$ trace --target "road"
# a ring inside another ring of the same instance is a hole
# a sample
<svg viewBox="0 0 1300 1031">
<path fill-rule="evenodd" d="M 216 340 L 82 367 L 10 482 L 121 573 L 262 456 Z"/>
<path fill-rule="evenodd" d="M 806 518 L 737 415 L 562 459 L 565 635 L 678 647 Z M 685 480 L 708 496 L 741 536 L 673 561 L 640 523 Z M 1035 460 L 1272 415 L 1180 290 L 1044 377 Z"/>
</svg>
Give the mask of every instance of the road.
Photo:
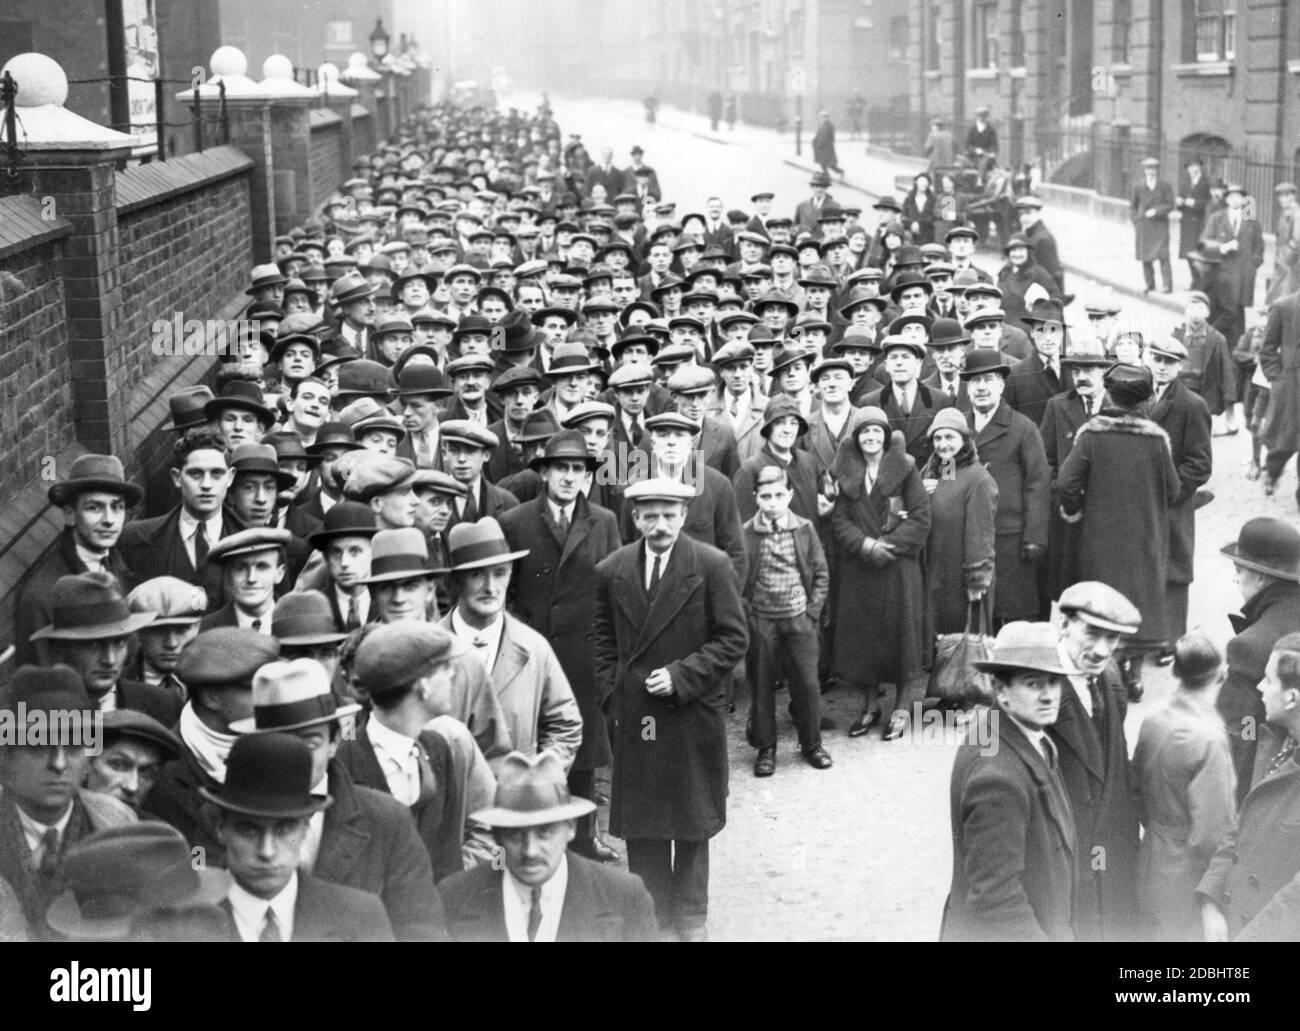
<svg viewBox="0 0 1300 1031">
<path fill-rule="evenodd" d="M 844 733 L 860 707 L 857 699 L 838 689 L 825 696 L 828 711 L 839 727 L 824 740 L 836 763 L 830 771 L 814 771 L 799 759 L 792 724 L 784 718 L 776 777 L 757 781 L 751 774 L 753 751 L 744 743 L 745 699 L 730 720 L 731 787 L 727 828 L 712 841 L 710 936 L 720 940 L 935 940 L 951 873 L 948 784 L 955 744 L 950 741 L 907 740 L 885 743 L 874 734 L 850 741 Z M 734 144 L 720 144 L 667 125 L 646 127 L 638 105 L 621 101 L 551 99 L 563 133 L 578 132 L 595 159 L 604 145 L 614 148 L 616 162 L 626 166 L 629 147 L 639 143 L 679 212 L 701 209 L 705 198 L 718 193 L 727 208 L 750 209 L 749 196 L 763 187 L 776 193 L 775 210 L 790 211 L 807 193 L 807 174 L 781 162 L 792 150 L 792 140 L 776 141 L 768 133 L 737 128 Z M 1294 481 L 1288 476 L 1273 499 L 1244 478 L 1250 440 L 1244 433 L 1215 440 L 1214 502 L 1198 512 L 1196 567 L 1189 622 L 1223 644 L 1232 633 L 1226 616 L 1240 605 L 1229 563 L 1217 553 L 1249 517 L 1269 514 L 1295 521 Z M 1144 714 L 1163 701 L 1173 686 L 1167 670 L 1147 670 L 1147 698 L 1130 709 L 1128 732 L 1131 747 Z M 1178 320 L 1164 309 L 1124 297 L 1124 317 L 1167 334 Z M 1083 298 L 1108 293 L 1108 285 L 1073 279 L 1070 286 Z M 537 98 L 518 94 L 504 102 L 533 108 Z M 1085 240 L 1061 240 L 1062 252 L 1086 245 Z M 995 256 L 980 256 L 980 263 L 994 270 Z"/>
</svg>

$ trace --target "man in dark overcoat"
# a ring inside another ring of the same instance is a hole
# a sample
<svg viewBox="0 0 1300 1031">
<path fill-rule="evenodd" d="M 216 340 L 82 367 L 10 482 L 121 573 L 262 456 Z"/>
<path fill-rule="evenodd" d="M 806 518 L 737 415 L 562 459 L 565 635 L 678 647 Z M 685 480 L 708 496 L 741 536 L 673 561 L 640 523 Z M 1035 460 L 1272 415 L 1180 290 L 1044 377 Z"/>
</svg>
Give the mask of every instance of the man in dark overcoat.
<svg viewBox="0 0 1300 1031">
<path fill-rule="evenodd" d="M 1181 217 L 1179 232 L 1179 256 L 1187 261 L 1192 273 L 1192 289 L 1204 289 L 1197 264 L 1190 256 L 1198 251 L 1211 198 L 1209 182 L 1204 173 L 1203 163 L 1199 157 L 1194 156 L 1186 162 L 1184 172 L 1175 201 Z"/>
<path fill-rule="evenodd" d="M 1056 720 L 1068 670 L 1061 664 L 1054 627 L 1047 623 L 1013 622 L 1000 631 L 989 660 L 976 663 L 993 677 L 995 708 L 979 717 L 996 721 L 999 747 L 988 751 L 971 738 L 959 747 L 951 775 L 950 798 L 954 852 L 952 884 L 945 906 L 941 941 L 1073 941 L 1074 861 L 1074 819 L 1059 768 L 1058 752 L 1045 730 Z"/>
<path fill-rule="evenodd" d="M 1272 493 L 1288 461 L 1300 448 L 1300 291 L 1277 301 L 1269 308 L 1264 336 L 1259 353 L 1259 367 L 1269 382 L 1271 394 L 1269 407 L 1263 430 L 1263 442 L 1266 448 L 1264 489 L 1266 493 Z"/>
<path fill-rule="evenodd" d="M 610 747 L 602 706 L 605 699 L 596 680 L 591 638 L 595 600 L 591 588 L 596 565 L 621 546 L 615 514 L 588 500 L 581 490 L 583 479 L 597 468 L 598 460 L 590 455 L 580 430 L 564 430 L 549 439 L 542 454 L 530 464 L 542 476 L 543 490 L 537 497 L 503 514 L 500 524 L 512 551 L 528 551 L 519 561 L 514 578 L 514 612 L 549 641 L 576 697 L 583 724 L 583 738 L 568 777 L 569 788 L 576 796 L 594 801 L 594 770 L 610 761 Z M 618 854 L 601 840 L 594 813 L 579 817 L 574 849 L 591 858 L 612 862 Z"/>
<path fill-rule="evenodd" d="M 1156 158 L 1150 157 L 1143 160 L 1143 179 L 1136 185 L 1130 204 L 1130 218 L 1135 228 L 1135 257 L 1142 263 L 1146 294 L 1155 290 L 1155 264 L 1159 262 L 1161 273 L 1162 293 L 1172 293 L 1172 269 L 1169 250 L 1170 241 L 1168 219 L 1175 205 L 1173 187 L 1158 176 L 1160 161 Z"/>
<path fill-rule="evenodd" d="M 597 682 L 610 693 L 616 720 L 610 822 L 611 832 L 627 840 L 628 870 L 641 876 L 654 899 L 661 929 L 675 928 L 687 941 L 705 937 L 708 911 L 708 841 L 725 826 L 728 771 L 725 718 L 727 677 L 746 653 L 748 633 L 738 577 L 725 554 L 682 533 L 687 507 L 696 496 L 688 484 L 656 478 L 630 484 L 626 497 L 643 538 L 618 550 L 597 566 L 594 641 Z"/>
<path fill-rule="evenodd" d="M 1245 308 L 1254 305 L 1256 273 L 1263 262 L 1264 244 L 1261 224 L 1246 209 L 1246 190 L 1241 184 L 1229 184 L 1225 194 L 1226 208 L 1209 216 L 1201 240 L 1201 249 L 1208 255 L 1222 259 L 1216 277 L 1220 284 L 1227 309 L 1222 325 L 1215 325 L 1229 342 L 1238 340 L 1245 331 Z"/>
<path fill-rule="evenodd" d="M 1178 495 L 1170 509 L 1170 553 L 1166 577 L 1168 656 L 1172 657 L 1172 643 L 1186 633 L 1189 589 L 1194 575 L 1196 493 L 1209 480 L 1213 466 L 1210 411 L 1204 399 L 1185 385 L 1178 376 L 1187 354 L 1184 344 L 1173 338 L 1153 341 L 1148 347 L 1148 359 L 1153 375 L 1155 393 L 1148 407 L 1148 417 L 1164 430 L 1168 436 L 1180 483 Z"/>
<path fill-rule="evenodd" d="M 1058 748 L 1061 773 L 1075 822 L 1076 893 L 1073 924 L 1076 941 L 1130 941 L 1134 937 L 1135 889 L 1139 842 L 1139 807 L 1124 730 L 1128 695 L 1114 657 L 1124 636 L 1136 632 L 1142 616 L 1124 595 L 1102 583 L 1085 580 L 1066 589 L 1058 599 L 1060 642 L 1058 649 L 1064 666 L 1072 670 L 1056 721 L 1047 731 Z"/>
<path fill-rule="evenodd" d="M 1034 351 L 1011 366 L 1005 393 L 1005 401 L 1012 408 L 1024 415 L 1036 426 L 1041 425 L 1047 402 L 1056 395 L 1073 387 L 1071 367 L 1062 362 L 1061 356 L 1066 343 L 1066 329 L 1062 307 L 1055 301 L 1041 301 L 1022 320 L 1030 331 Z"/>
</svg>

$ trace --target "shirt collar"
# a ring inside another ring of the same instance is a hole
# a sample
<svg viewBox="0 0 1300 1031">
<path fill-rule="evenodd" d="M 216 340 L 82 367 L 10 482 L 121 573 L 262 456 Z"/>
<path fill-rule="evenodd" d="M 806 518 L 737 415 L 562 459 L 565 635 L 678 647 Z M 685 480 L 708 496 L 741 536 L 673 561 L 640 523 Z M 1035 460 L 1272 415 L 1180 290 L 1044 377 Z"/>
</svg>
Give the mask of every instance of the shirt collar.
<svg viewBox="0 0 1300 1031">
<path fill-rule="evenodd" d="M 30 851 L 34 852 L 42 845 L 44 834 L 51 828 L 56 829 L 61 842 L 72 814 L 73 805 L 70 801 L 63 815 L 54 824 L 43 824 L 31 817 L 19 806 L 15 806 L 16 811 Z"/>
<path fill-rule="evenodd" d="M 294 913 L 299 885 L 298 875 L 295 871 L 283 889 L 272 899 L 262 899 L 248 892 L 233 880 L 226 895 L 242 938 L 247 941 L 258 941 L 263 928 L 267 907 L 271 908 L 275 915 L 283 941 L 292 941 Z"/>
<path fill-rule="evenodd" d="M 471 653 L 478 655 L 490 673 L 494 665 L 499 651 L 505 623 L 504 610 L 491 625 L 480 630 L 470 627 L 460 615 L 458 605 L 452 611 L 449 621 L 453 632 L 458 638 L 470 645 Z M 487 641 L 483 648 L 475 645 L 475 641 Z"/>
<path fill-rule="evenodd" d="M 220 539 L 220 533 L 222 526 L 222 513 L 219 511 L 202 521 L 206 527 L 205 531 L 210 545 Z M 192 537 L 200 521 L 191 516 L 183 506 L 180 511 L 180 527 L 183 539 L 188 540 Z"/>
<path fill-rule="evenodd" d="M 96 570 L 105 569 L 108 557 L 108 551 L 101 554 L 87 549 L 79 542 L 74 540 L 74 548 L 79 559 L 88 570 Z"/>
<path fill-rule="evenodd" d="M 541 885 L 541 901 L 544 908 L 550 902 L 563 900 L 566 892 L 568 875 L 567 856 L 563 856 L 558 867 L 550 879 Z M 507 867 L 505 871 L 505 883 L 514 893 L 525 910 L 531 906 L 532 887 L 517 880 Z"/>
<path fill-rule="evenodd" d="M 388 727 L 378 720 L 371 718 L 366 725 L 367 734 L 373 747 L 382 751 L 400 765 L 411 755 L 417 744 L 416 740 Z"/>
</svg>

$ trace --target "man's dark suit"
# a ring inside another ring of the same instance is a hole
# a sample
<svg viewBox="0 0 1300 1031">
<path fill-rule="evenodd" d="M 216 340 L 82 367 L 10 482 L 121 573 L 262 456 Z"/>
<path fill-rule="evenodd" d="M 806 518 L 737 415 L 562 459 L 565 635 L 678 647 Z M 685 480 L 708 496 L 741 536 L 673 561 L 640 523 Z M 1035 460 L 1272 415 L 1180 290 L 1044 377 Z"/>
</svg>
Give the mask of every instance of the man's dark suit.
<svg viewBox="0 0 1300 1031">
<path fill-rule="evenodd" d="M 733 479 L 740 466 L 735 437 L 729 425 L 716 418 L 706 415 L 703 419 L 696 446 L 705 463 L 720 472 L 729 479 Z"/>
<path fill-rule="evenodd" d="M 653 902 L 640 877 L 590 861 L 570 851 L 567 855 L 568 879 L 556 940 L 614 942 L 657 941 L 658 933 Z M 479 866 L 452 876 L 439 885 L 446 905 L 451 936 L 454 941 L 508 941 L 503 904 L 503 871 L 487 866 Z"/>
<path fill-rule="evenodd" d="M 1040 220 L 1023 233 L 1033 249 L 1034 261 L 1051 276 L 1063 294 L 1065 290 L 1063 268 L 1059 259 L 1057 241 L 1046 225 Z"/>
<path fill-rule="evenodd" d="M 207 591 L 209 611 L 214 611 L 224 603 L 222 569 L 220 565 L 205 560 L 196 572 L 180 533 L 181 506 L 177 506 L 166 515 L 128 522 L 123 529 L 119 547 L 123 560 L 140 582 L 160 576 L 173 576 L 202 587 Z M 222 511 L 222 539 L 244 529 L 228 511 Z"/>
<path fill-rule="evenodd" d="M 200 786 L 216 793 L 222 786 L 201 768 L 189 748 L 183 747 L 179 758 L 164 763 L 153 786 L 141 806 L 141 810 L 172 826 L 183 835 L 192 848 L 201 848 L 207 865 L 225 868 L 224 848 L 217 836 L 212 807 L 197 793 Z"/>
<path fill-rule="evenodd" d="M 952 769 L 950 798 L 953 845 L 953 873 L 940 936 L 943 941 L 1073 941 L 1071 925 L 1074 894 L 1074 818 L 1059 775 L 1049 767 L 1042 753 L 1004 713 L 999 713 L 1000 747 L 985 756 L 972 740 L 960 746 Z"/>
<path fill-rule="evenodd" d="M 478 495 L 475 499 L 478 520 L 488 516 L 495 518 L 518 505 L 518 499 L 508 491 L 489 482 L 485 476 L 480 476 Z M 464 520 L 453 504 L 453 512 L 446 529 L 449 534 L 451 527 Z"/>
<path fill-rule="evenodd" d="M 605 187 L 606 193 L 606 203 L 612 202 L 613 198 L 624 191 L 624 176 L 621 170 L 612 164 L 608 167 L 598 166 L 593 166 L 587 173 L 585 181 L 585 193 L 589 196 L 594 186 L 599 183 Z"/>
<path fill-rule="evenodd" d="M 431 861 L 415 829 L 409 810 L 389 794 L 355 784 L 343 763 L 336 758 L 329 763 L 327 791 L 334 803 L 325 811 L 319 850 L 311 871 L 315 878 L 375 894 L 382 900 L 397 941 L 447 941 L 446 919 L 439 894 L 434 885 Z"/>
<path fill-rule="evenodd" d="M 1085 401 L 1074 388 L 1050 399 L 1045 408 L 1040 430 L 1052 479 L 1051 511 L 1048 526 L 1048 555 L 1040 577 L 1041 596 L 1047 603 L 1059 597 L 1064 589 L 1082 578 L 1078 570 L 1079 523 L 1069 524 L 1061 517 L 1057 481 L 1060 470 L 1073 447 L 1075 436 L 1090 417 Z"/>
<path fill-rule="evenodd" d="M 1128 694 L 1113 660 L 1097 680 L 1097 695 L 1103 706 L 1090 719 L 1072 684 L 1063 688 L 1058 720 L 1047 731 L 1059 748 L 1059 766 L 1075 821 L 1077 895 L 1074 908 L 1074 932 L 1077 940 L 1132 941 L 1136 906 L 1136 875 L 1139 841 L 1139 804 L 1130 768 L 1124 730 Z"/>
<path fill-rule="evenodd" d="M 952 400 L 942 391 L 928 387 L 918 381 L 915 396 L 910 413 L 905 414 L 900 406 L 893 386 L 884 387 L 869 394 L 862 400 L 861 407 L 880 407 L 889 419 L 891 429 L 904 433 L 908 453 L 915 459 L 918 468 L 924 468 L 932 452 L 928 430 L 935 414 L 943 408 L 953 407 Z"/>
<path fill-rule="evenodd" d="M 393 932 L 381 901 L 375 894 L 322 880 L 300 871 L 298 875 L 298 892 L 294 913 L 294 926 L 291 940 L 296 942 L 394 942 Z M 223 899 L 220 906 L 228 916 L 227 941 L 241 941 L 235 925 L 229 902 Z"/>
<path fill-rule="evenodd" d="M 1069 365 L 1061 365 L 1058 358 L 1058 373 L 1053 374 L 1044 366 L 1042 357 L 1036 349 L 1028 357 L 1014 364 L 1007 379 L 1004 395 L 1004 402 L 1025 416 L 1036 426 L 1041 426 L 1047 402 L 1058 394 L 1073 388 L 1073 378 Z"/>
<path fill-rule="evenodd" d="M 620 549 L 597 566 L 594 644 L 597 680 L 611 691 L 616 730 L 609 830 L 628 842 L 629 870 L 642 876 L 655 901 L 660 926 L 695 932 L 706 923 L 708 900 L 708 840 L 725 825 L 727 788 L 726 679 L 745 654 L 749 636 L 739 584 L 727 555 L 680 533 L 653 595 L 645 588 L 645 544 L 641 540 Z M 648 676 L 662 668 L 671 676 L 672 692 L 667 696 L 652 695 L 645 687 Z M 654 727 L 653 739 L 645 736 L 647 727 Z"/>
<path fill-rule="evenodd" d="M 955 398 L 950 396 L 952 406 L 965 413 L 971 412 L 971 404 L 966 381 L 958 378 L 958 388 Z M 945 393 L 939 373 L 937 369 L 935 372 L 921 381 L 922 385 L 941 393 Z"/>
</svg>

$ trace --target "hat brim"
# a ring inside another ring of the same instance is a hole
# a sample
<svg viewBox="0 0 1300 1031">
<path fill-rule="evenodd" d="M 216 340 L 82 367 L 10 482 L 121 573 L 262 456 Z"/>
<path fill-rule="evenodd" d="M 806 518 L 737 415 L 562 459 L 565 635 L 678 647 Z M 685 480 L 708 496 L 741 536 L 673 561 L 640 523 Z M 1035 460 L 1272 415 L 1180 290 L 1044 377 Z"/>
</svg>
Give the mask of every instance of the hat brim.
<svg viewBox="0 0 1300 1031">
<path fill-rule="evenodd" d="M 308 727 L 338 722 L 347 717 L 351 717 L 362 710 L 362 706 L 356 703 L 350 703 L 339 707 L 332 713 L 288 724 L 262 728 L 257 727 L 256 716 L 235 721 L 230 724 L 231 732 L 240 735 L 263 734 L 294 731 Z M 281 645 L 291 644 L 294 639 L 288 638 L 279 638 Z M 339 639 L 349 635 L 338 635 Z"/>
<path fill-rule="evenodd" d="M 306 537 L 309 545 L 316 550 L 321 550 L 323 546 L 338 538 L 347 537 L 364 537 L 368 539 L 372 538 L 379 532 L 376 526 L 368 527 L 346 527 L 316 531 Z"/>
<path fill-rule="evenodd" d="M 452 563 L 449 572 L 456 572 L 499 565 L 513 562 L 529 554 L 529 548 L 517 551 L 509 552 L 499 555 L 492 555 L 462 563 Z"/>
<path fill-rule="evenodd" d="M 424 570 L 398 570 L 361 579 L 355 582 L 362 585 L 379 584 L 426 578 L 445 574 L 451 571 L 450 568 L 431 568 Z"/>
<path fill-rule="evenodd" d="M 199 787 L 198 792 L 204 800 L 227 812 L 267 819 L 287 819 L 308 817 L 329 807 L 333 801 L 333 797 L 313 798 L 299 806 L 288 806 L 278 809 L 242 805 L 224 800 L 218 795 L 205 787 Z"/>
<path fill-rule="evenodd" d="M 128 937 L 135 917 L 151 908 L 143 905 L 136 912 L 122 916 L 98 919 L 83 916 L 73 891 L 69 888 L 52 903 L 46 915 L 46 920 L 54 930 L 73 939 L 107 941 Z M 195 870 L 199 879 L 199 886 L 191 896 L 168 904 L 169 908 L 199 905 L 215 906 L 227 895 L 232 877 L 223 869 L 202 867 Z"/>
<path fill-rule="evenodd" d="M 228 408 L 233 408 L 250 412 L 269 426 L 275 423 L 275 413 L 269 408 L 240 397 L 219 397 L 207 402 L 204 407 L 204 414 L 208 420 L 219 419 L 221 411 Z"/>
<path fill-rule="evenodd" d="M 971 664 L 978 670 L 989 673 L 1022 671 L 1042 673 L 1065 678 L 1073 674 L 1073 671 L 1067 670 L 1058 664 L 1052 665 L 1046 662 L 1035 663 L 1031 661 L 1013 662 L 1008 662 L 993 660 L 976 660 Z"/>
<path fill-rule="evenodd" d="M 144 493 L 139 486 L 129 481 L 107 478 L 92 477 L 58 482 L 50 486 L 47 494 L 48 500 L 55 505 L 63 506 L 72 503 L 80 494 L 93 492 L 117 494 L 123 497 L 125 504 L 129 507 L 136 505 L 142 500 Z"/>
<path fill-rule="evenodd" d="M 1238 543 L 1234 541 L 1220 548 L 1220 554 L 1230 559 L 1234 564 L 1259 572 L 1274 576 L 1294 582 L 1300 582 L 1300 570 L 1285 570 L 1252 560 L 1241 555 L 1238 548 Z"/>
<path fill-rule="evenodd" d="M 1108 368 L 1116 363 L 1114 360 L 1106 356 L 1087 356 L 1083 357 L 1063 357 L 1059 359 L 1062 365 L 1081 367 L 1101 367 Z"/>
<path fill-rule="evenodd" d="M 52 623 L 30 634 L 29 640 L 99 640 L 126 636 L 154 623 L 155 617 L 153 613 L 133 613 L 125 619 L 116 622 L 82 627 L 70 627 L 58 628 Z"/>
<path fill-rule="evenodd" d="M 529 463 L 529 468 L 536 472 L 546 465 L 560 461 L 583 461 L 586 465 L 588 472 L 594 472 L 600 465 L 599 460 L 589 454 L 579 455 L 559 455 L 547 456 L 543 455 L 533 458 Z M 550 435 L 547 435 L 544 439 L 549 439 Z"/>
<path fill-rule="evenodd" d="M 538 826 L 570 819 L 576 819 L 596 811 L 596 803 L 582 798 L 574 798 L 568 803 L 528 812 L 512 810 L 496 806 L 489 807 L 470 814 L 470 819 L 491 827 L 514 828 Z"/>
</svg>

